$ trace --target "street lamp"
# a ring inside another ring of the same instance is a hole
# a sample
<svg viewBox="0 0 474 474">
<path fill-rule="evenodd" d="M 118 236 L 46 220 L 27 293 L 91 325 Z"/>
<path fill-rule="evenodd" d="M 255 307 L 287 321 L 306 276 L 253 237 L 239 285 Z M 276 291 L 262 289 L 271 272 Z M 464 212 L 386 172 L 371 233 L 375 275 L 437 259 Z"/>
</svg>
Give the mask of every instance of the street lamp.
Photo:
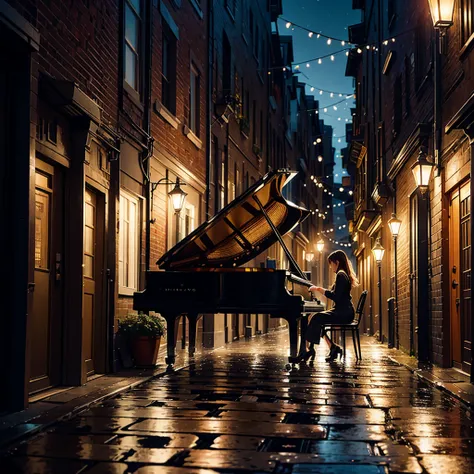
<svg viewBox="0 0 474 474">
<path fill-rule="evenodd" d="M 441 169 L 441 162 L 442 128 L 442 101 L 441 70 L 441 54 L 446 54 L 446 35 L 447 31 L 453 24 L 453 17 L 455 0 L 429 0 L 430 9 L 434 27 L 436 31 L 434 62 L 434 119 L 433 123 L 434 139 L 434 156 L 439 176 Z"/>
<path fill-rule="evenodd" d="M 420 190 L 423 195 L 428 189 L 432 171 L 435 165 L 433 162 L 427 160 L 426 155 L 423 150 L 420 150 L 417 160 L 412 166 L 412 170 L 415 180 L 417 186 Z"/>
<path fill-rule="evenodd" d="M 312 252 L 307 252 L 305 257 L 307 261 L 307 262 L 311 262 L 312 261 L 314 257 L 314 253 Z"/>
<path fill-rule="evenodd" d="M 321 253 L 324 249 L 325 244 L 323 239 L 321 239 L 316 243 L 316 247 L 317 251 Z"/>
<path fill-rule="evenodd" d="M 381 271 L 381 265 L 383 257 L 385 250 L 381 243 L 378 237 L 376 243 L 372 249 L 373 255 L 378 267 L 378 278 L 379 300 L 379 341 L 383 343 L 382 326 L 382 293 L 381 282 L 382 278 Z"/>
<path fill-rule="evenodd" d="M 395 300 L 396 322 L 396 326 L 395 330 L 396 334 L 395 336 L 396 342 L 396 348 L 399 349 L 399 337 L 398 298 L 398 283 L 397 260 L 397 240 L 402 222 L 401 220 L 397 219 L 396 214 L 392 212 L 392 216 L 388 223 L 393 239 L 394 243 L 394 262 L 395 284 Z"/>
</svg>

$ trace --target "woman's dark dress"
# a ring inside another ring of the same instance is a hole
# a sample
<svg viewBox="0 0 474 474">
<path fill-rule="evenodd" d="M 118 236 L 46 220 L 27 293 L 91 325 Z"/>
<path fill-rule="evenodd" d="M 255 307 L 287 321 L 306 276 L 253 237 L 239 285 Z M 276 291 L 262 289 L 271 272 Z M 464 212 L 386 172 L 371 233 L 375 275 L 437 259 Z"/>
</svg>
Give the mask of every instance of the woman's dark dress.
<svg viewBox="0 0 474 474">
<path fill-rule="evenodd" d="M 323 329 L 325 324 L 348 324 L 353 321 L 355 314 L 354 308 L 352 303 L 351 290 L 351 284 L 348 275 L 342 270 L 337 272 L 336 279 L 334 284 L 330 291 L 326 289 L 325 296 L 335 302 L 334 307 L 330 310 L 314 314 L 308 326 L 305 336 L 306 340 L 315 344 L 319 344 Z"/>
</svg>

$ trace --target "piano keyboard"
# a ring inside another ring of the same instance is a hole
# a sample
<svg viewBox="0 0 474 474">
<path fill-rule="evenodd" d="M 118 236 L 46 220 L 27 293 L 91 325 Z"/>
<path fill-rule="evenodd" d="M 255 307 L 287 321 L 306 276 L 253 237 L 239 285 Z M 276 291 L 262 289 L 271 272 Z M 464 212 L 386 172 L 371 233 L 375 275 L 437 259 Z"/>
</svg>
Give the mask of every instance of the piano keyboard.
<svg viewBox="0 0 474 474">
<path fill-rule="evenodd" d="M 302 313 L 308 313 L 319 312 L 324 310 L 324 306 L 319 302 L 315 301 L 305 301 L 303 307 Z"/>
</svg>

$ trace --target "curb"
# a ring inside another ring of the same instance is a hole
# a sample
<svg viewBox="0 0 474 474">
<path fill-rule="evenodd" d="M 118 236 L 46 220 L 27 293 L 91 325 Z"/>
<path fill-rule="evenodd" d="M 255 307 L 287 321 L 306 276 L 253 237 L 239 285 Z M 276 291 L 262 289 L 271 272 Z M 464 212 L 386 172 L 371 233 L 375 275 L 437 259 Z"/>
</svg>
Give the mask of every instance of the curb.
<svg viewBox="0 0 474 474">
<path fill-rule="evenodd" d="M 450 395 L 465 405 L 467 409 L 472 410 L 474 409 L 474 403 L 466 399 L 446 386 L 444 382 L 436 381 L 431 378 L 424 375 L 420 369 L 416 369 L 405 363 L 399 360 L 394 356 L 388 355 L 389 359 L 394 362 L 404 367 L 419 378 L 425 382 L 429 383 L 431 386 L 435 387 L 441 391 Z"/>
</svg>

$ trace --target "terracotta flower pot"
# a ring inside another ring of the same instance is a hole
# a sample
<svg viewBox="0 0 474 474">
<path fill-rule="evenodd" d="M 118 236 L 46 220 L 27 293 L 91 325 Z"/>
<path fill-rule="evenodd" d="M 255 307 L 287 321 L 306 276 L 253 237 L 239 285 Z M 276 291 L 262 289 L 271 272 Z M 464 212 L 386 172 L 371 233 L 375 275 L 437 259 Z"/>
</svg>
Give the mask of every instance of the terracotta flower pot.
<svg viewBox="0 0 474 474">
<path fill-rule="evenodd" d="M 140 336 L 133 338 L 131 342 L 132 348 L 132 353 L 136 366 L 155 366 L 156 364 L 159 349 L 161 340 L 161 337 Z"/>
</svg>

